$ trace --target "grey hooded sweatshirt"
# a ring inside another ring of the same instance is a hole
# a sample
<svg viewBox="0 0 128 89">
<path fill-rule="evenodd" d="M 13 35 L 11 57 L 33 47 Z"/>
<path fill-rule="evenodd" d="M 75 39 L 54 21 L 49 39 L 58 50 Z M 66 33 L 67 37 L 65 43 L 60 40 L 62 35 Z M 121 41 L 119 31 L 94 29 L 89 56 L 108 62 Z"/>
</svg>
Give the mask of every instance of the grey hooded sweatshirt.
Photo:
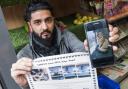
<svg viewBox="0 0 128 89">
<path fill-rule="evenodd" d="M 69 53 L 76 52 L 85 52 L 85 50 L 83 42 L 82 42 L 72 33 L 66 29 L 65 28 L 62 32 L 61 28 L 57 27 L 56 28 L 57 32 L 56 30 L 57 36 L 57 43 L 55 44 L 58 44 L 59 48 L 59 54 Z M 33 59 L 34 61 L 34 58 L 36 58 L 40 57 L 37 53 L 36 56 L 37 57 L 33 57 L 33 49 L 31 47 L 31 41 L 29 45 L 28 43 L 23 49 L 21 49 L 17 55 L 18 60 L 23 57 L 27 57 Z M 30 89 L 29 86 L 25 86 L 27 87 L 23 87 L 23 89 Z M 44 56 L 43 54 L 42 57 Z"/>
</svg>

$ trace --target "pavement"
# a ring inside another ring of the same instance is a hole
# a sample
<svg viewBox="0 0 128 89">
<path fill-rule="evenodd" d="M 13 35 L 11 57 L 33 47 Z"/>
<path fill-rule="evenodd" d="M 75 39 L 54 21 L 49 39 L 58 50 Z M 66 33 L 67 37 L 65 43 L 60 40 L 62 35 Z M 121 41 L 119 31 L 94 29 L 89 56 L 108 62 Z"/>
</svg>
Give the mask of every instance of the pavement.
<svg viewBox="0 0 128 89">
<path fill-rule="evenodd" d="M 0 89 L 2 89 L 1 85 L 0 84 Z"/>
</svg>

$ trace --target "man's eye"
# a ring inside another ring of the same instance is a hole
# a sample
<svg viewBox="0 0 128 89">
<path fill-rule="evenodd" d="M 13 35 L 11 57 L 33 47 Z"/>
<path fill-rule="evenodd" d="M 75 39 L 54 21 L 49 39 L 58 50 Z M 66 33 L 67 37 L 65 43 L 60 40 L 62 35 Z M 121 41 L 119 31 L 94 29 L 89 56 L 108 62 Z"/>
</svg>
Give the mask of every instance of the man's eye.
<svg viewBox="0 0 128 89">
<path fill-rule="evenodd" d="M 45 22 L 48 23 L 52 23 L 54 19 L 51 17 L 49 17 L 45 19 Z"/>
<path fill-rule="evenodd" d="M 42 21 L 35 21 L 35 24 L 39 25 L 41 22 Z"/>
</svg>

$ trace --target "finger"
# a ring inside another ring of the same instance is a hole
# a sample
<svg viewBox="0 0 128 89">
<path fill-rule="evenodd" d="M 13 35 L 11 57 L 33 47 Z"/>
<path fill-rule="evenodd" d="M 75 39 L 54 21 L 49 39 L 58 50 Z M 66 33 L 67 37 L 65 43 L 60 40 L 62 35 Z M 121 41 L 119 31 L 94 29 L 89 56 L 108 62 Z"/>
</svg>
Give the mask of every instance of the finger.
<svg viewBox="0 0 128 89">
<path fill-rule="evenodd" d="M 119 39 L 119 35 L 117 34 L 111 37 L 109 37 L 109 41 L 111 42 L 115 42 Z"/>
<path fill-rule="evenodd" d="M 27 66 L 19 64 L 16 64 L 16 63 L 12 65 L 12 71 L 21 70 L 27 71 L 31 71 L 32 67 L 33 66 Z"/>
<path fill-rule="evenodd" d="M 111 32 L 113 30 L 113 26 L 109 24 L 109 31 Z"/>
<path fill-rule="evenodd" d="M 32 62 L 32 59 L 24 57 L 20 59 L 16 62 L 18 63 L 23 62 L 27 62 L 25 63 L 29 62 Z"/>
<path fill-rule="evenodd" d="M 118 49 L 118 47 L 117 46 L 113 46 L 113 50 L 115 53 Z"/>
<path fill-rule="evenodd" d="M 84 40 L 84 44 L 85 50 L 89 51 L 88 50 L 88 45 L 87 40 Z"/>
<path fill-rule="evenodd" d="M 109 35 L 112 36 L 116 34 L 118 34 L 119 31 L 117 27 L 114 27 L 112 31 L 111 30 Z"/>
<path fill-rule="evenodd" d="M 19 63 L 16 64 L 18 65 L 22 65 L 28 67 L 32 67 L 32 62 L 31 61 L 25 62 L 27 61 L 23 61 Z"/>
<path fill-rule="evenodd" d="M 18 71 L 11 72 L 11 76 L 14 78 L 16 78 L 21 75 L 25 75 L 29 73 L 26 71 L 20 70 L 16 70 Z"/>
<path fill-rule="evenodd" d="M 15 63 L 18 65 L 22 65 L 30 67 L 29 66 L 31 67 L 32 65 L 32 59 L 26 58 L 22 58 L 20 59 Z"/>
</svg>

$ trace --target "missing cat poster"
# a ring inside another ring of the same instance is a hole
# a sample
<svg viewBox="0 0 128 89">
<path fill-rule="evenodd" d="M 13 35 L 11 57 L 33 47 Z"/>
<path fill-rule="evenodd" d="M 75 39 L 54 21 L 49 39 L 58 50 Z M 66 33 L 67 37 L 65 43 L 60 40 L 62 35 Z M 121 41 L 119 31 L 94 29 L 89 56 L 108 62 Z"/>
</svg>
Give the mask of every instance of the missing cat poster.
<svg viewBox="0 0 128 89">
<path fill-rule="evenodd" d="M 35 59 L 34 61 L 33 59 L 33 67 L 31 73 L 27 75 L 27 80 L 28 78 L 29 85 L 31 89 L 99 89 L 98 86 L 97 78 L 96 69 L 92 68 L 91 65 L 90 59 L 88 53 L 78 52 L 74 53 L 72 53 L 57 55 L 45 57 Z"/>
</svg>

